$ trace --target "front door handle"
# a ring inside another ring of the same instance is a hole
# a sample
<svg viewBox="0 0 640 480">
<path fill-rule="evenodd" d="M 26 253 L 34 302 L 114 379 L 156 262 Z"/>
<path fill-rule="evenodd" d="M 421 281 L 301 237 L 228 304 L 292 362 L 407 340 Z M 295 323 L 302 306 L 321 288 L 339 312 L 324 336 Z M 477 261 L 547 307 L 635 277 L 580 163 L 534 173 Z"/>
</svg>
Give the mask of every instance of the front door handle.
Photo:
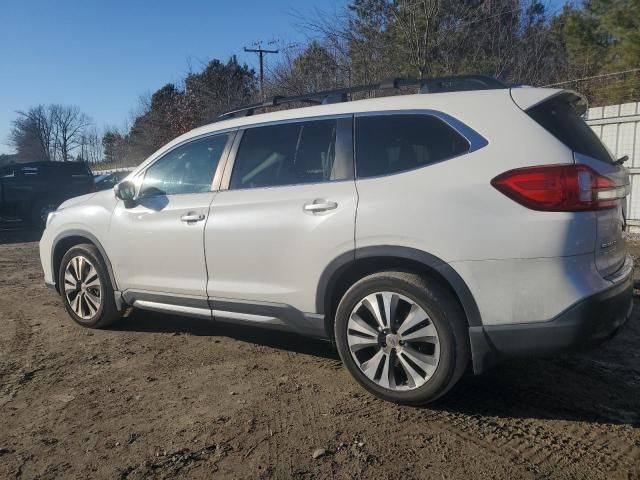
<svg viewBox="0 0 640 480">
<path fill-rule="evenodd" d="M 335 209 L 338 205 L 336 202 L 324 200 L 314 200 L 313 202 L 305 204 L 303 208 L 305 212 L 314 213 L 319 213 L 324 212 Z"/>
<path fill-rule="evenodd" d="M 188 223 L 201 221 L 205 219 L 205 215 L 203 214 L 196 214 L 192 212 L 190 212 L 180 217 L 182 222 L 184 222 Z"/>
</svg>

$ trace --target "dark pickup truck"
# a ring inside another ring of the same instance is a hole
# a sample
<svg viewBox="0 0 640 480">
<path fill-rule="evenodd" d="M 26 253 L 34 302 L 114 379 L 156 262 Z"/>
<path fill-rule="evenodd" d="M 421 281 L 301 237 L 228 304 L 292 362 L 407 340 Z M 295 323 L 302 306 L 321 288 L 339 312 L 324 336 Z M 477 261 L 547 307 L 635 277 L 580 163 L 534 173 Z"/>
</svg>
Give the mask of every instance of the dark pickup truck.
<svg viewBox="0 0 640 480">
<path fill-rule="evenodd" d="M 47 161 L 16 164 L 0 167 L 0 218 L 21 219 L 30 223 L 33 227 L 42 228 L 46 221 L 48 213 L 55 210 L 61 203 L 70 198 L 95 191 L 94 181 L 91 172 L 86 163 L 80 162 L 58 162 Z"/>
</svg>

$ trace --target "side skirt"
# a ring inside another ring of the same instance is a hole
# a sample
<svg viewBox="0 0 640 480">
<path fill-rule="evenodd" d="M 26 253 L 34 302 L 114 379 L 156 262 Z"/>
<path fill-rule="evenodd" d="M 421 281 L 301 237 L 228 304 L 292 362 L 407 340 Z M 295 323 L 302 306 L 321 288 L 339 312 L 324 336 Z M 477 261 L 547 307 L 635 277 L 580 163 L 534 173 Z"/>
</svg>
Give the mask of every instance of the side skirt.
<svg viewBox="0 0 640 480">
<path fill-rule="evenodd" d="M 128 305 L 141 309 L 165 313 L 190 316 L 224 322 L 290 332 L 317 338 L 327 339 L 325 328 L 324 315 L 303 312 L 287 304 L 272 303 L 210 297 L 209 298 L 183 295 L 174 295 L 155 292 L 131 290 L 127 290 L 121 294 L 122 301 Z"/>
</svg>

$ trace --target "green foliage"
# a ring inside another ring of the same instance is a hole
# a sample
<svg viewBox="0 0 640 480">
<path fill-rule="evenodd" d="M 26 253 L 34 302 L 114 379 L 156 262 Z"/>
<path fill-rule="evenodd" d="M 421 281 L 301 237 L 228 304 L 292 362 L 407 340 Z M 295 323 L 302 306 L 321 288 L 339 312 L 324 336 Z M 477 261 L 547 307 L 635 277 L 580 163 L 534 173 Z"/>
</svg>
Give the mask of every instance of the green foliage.
<svg viewBox="0 0 640 480">
<path fill-rule="evenodd" d="M 562 13 L 554 22 L 560 31 L 567 51 L 569 67 L 568 77 L 585 77 L 632 69 L 640 67 L 640 0 L 586 0 L 581 8 L 567 6 Z M 603 104 L 636 101 L 640 98 L 640 77 L 638 73 L 592 81 L 576 86 L 589 95 L 593 103 Z"/>
<path fill-rule="evenodd" d="M 124 137 L 119 132 L 111 130 L 107 130 L 104 134 L 101 141 L 103 149 L 103 160 L 110 164 L 114 164 L 122 159 L 124 153 L 123 148 L 125 141 Z"/>
<path fill-rule="evenodd" d="M 326 48 L 322 46 L 316 41 L 312 41 L 300 55 L 294 59 L 293 64 L 291 79 L 296 85 L 297 93 L 301 93 L 324 90 L 334 88 L 338 86 L 339 72 L 339 67 L 336 60 Z"/>
<path fill-rule="evenodd" d="M 470 73 L 484 73 L 520 83 L 540 83 L 556 79 L 563 62 L 564 52 L 558 35 L 551 27 L 544 4 L 536 0 L 521 3 L 513 0 L 393 0 L 354 0 L 349 7 L 350 14 L 349 27 L 346 36 L 349 49 L 349 61 L 354 81 L 370 81 L 389 76 L 402 76 L 421 77 Z"/>
<path fill-rule="evenodd" d="M 189 73 L 184 81 L 184 87 L 180 88 L 173 84 L 167 84 L 152 94 L 144 106 L 144 112 L 135 119 L 127 139 L 129 147 L 128 155 L 140 160 L 147 156 L 170 140 L 227 110 L 240 104 L 249 102 L 256 93 L 256 73 L 246 65 L 240 65 L 234 55 L 226 64 L 216 59 L 209 62 L 201 72 Z"/>
</svg>

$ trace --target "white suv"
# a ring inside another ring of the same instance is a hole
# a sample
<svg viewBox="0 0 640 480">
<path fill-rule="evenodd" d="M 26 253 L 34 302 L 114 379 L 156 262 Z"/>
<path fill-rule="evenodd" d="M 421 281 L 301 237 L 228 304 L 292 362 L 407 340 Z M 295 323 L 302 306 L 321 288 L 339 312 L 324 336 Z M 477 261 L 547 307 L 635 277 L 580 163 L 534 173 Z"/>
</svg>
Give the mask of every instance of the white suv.
<svg viewBox="0 0 640 480">
<path fill-rule="evenodd" d="M 416 82 L 396 80 L 372 86 L 286 98 L 243 108 L 179 137 L 152 155 L 114 189 L 71 199 L 50 215 L 39 247 L 46 283 L 59 291 L 69 315 L 82 326 L 101 328 L 117 320 L 123 308 L 132 307 L 288 331 L 333 340 L 345 365 L 365 388 L 386 400 L 419 405 L 442 396 L 456 383 L 471 361 L 475 373 L 508 356 L 550 354 L 597 342 L 613 335 L 629 316 L 632 305 L 632 262 L 623 243 L 624 200 L 629 188 L 629 176 L 581 119 L 582 97 L 566 90 L 505 86 L 492 79 L 453 77 Z M 349 93 L 417 84 L 423 93 L 346 102 Z M 255 109 L 294 101 L 319 105 L 252 115 Z"/>
</svg>

